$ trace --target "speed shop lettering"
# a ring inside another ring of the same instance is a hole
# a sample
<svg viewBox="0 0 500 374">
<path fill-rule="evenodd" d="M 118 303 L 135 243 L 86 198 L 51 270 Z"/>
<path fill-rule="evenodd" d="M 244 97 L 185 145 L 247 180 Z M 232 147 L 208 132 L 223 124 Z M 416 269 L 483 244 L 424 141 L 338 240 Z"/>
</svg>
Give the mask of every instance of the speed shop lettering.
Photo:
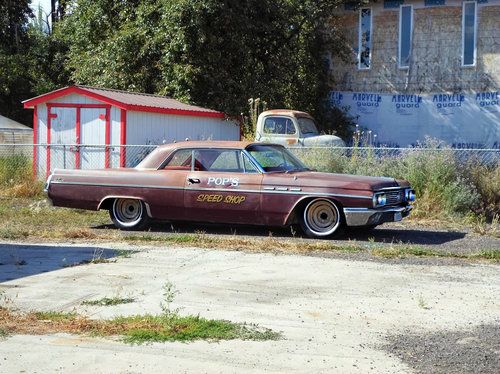
<svg viewBox="0 0 500 374">
<path fill-rule="evenodd" d="M 196 201 L 199 202 L 214 203 L 218 203 L 231 204 L 238 205 L 242 203 L 246 200 L 246 197 L 241 195 L 230 195 L 224 196 L 220 194 L 199 194 L 197 197 Z"/>
</svg>

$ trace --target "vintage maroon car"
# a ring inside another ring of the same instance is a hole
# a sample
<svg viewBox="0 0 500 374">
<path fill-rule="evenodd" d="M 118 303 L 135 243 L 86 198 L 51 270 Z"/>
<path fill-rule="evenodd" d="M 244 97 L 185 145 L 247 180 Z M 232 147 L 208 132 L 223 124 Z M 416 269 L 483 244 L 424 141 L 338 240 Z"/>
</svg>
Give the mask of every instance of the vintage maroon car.
<svg viewBox="0 0 500 374">
<path fill-rule="evenodd" d="M 47 179 L 46 190 L 54 206 L 94 210 L 107 209 L 116 227 L 127 230 L 144 228 L 151 219 L 277 226 L 300 224 L 304 232 L 310 237 L 328 237 L 338 233 L 343 226 L 358 226 L 373 227 L 382 223 L 398 221 L 410 214 L 415 194 L 408 182 L 389 178 L 358 176 L 315 172 L 310 170 L 283 146 L 262 143 L 209 141 L 197 142 L 188 141 L 161 146 L 152 152 L 136 168 L 92 170 L 55 170 Z"/>
</svg>

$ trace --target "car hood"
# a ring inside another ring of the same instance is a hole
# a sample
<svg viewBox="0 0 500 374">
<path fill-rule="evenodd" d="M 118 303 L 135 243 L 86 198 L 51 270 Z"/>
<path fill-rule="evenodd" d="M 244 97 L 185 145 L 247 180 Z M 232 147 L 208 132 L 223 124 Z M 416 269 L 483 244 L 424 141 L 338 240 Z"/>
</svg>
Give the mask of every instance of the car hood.
<svg viewBox="0 0 500 374">
<path fill-rule="evenodd" d="M 304 172 L 280 173 L 268 174 L 264 176 L 263 185 L 282 186 L 307 187 L 320 189 L 325 188 L 333 188 L 355 190 L 375 191 L 383 188 L 403 186 L 398 181 L 393 178 L 383 177 L 374 177 L 343 174 L 326 173 L 308 171 Z"/>
<path fill-rule="evenodd" d="M 345 143 L 340 137 L 333 135 L 327 135 L 305 134 L 303 141 L 302 139 L 303 146 L 328 146 L 345 147 Z"/>
</svg>

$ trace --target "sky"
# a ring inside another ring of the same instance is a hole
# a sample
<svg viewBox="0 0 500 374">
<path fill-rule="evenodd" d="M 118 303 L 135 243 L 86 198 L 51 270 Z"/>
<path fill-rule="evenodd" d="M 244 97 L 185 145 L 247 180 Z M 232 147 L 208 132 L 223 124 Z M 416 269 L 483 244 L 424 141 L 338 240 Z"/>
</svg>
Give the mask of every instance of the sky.
<svg viewBox="0 0 500 374">
<path fill-rule="evenodd" d="M 36 10 L 37 8 L 38 10 L 38 5 L 41 4 L 43 9 L 45 13 L 49 13 L 50 11 L 50 0 L 32 0 L 31 5 L 32 9 Z"/>
</svg>

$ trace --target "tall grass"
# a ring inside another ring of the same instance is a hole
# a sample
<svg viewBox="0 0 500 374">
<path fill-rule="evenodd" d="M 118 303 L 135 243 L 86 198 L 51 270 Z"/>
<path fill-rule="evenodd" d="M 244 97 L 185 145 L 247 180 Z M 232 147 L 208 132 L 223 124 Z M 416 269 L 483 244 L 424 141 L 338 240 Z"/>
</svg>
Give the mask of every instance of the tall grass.
<svg viewBox="0 0 500 374">
<path fill-rule="evenodd" d="M 8 156 L 0 157 L 0 196 L 5 197 L 33 197 L 41 195 L 43 183 L 35 180 L 32 169 L 32 160 L 28 156 L 22 155 L 12 155 Z"/>
<path fill-rule="evenodd" d="M 408 180 L 417 193 L 414 215 L 421 218 L 448 218 L 454 216 L 466 216 L 471 213 L 482 216 L 490 220 L 500 213 L 500 166 L 497 162 L 489 165 L 483 164 L 478 160 L 460 160 L 454 151 L 434 141 L 429 141 L 420 148 L 411 149 L 403 153 L 385 152 L 371 148 L 355 148 L 348 156 L 344 151 L 328 149 L 298 149 L 293 152 L 309 167 L 319 171 L 374 176 L 385 176 Z"/>
</svg>

